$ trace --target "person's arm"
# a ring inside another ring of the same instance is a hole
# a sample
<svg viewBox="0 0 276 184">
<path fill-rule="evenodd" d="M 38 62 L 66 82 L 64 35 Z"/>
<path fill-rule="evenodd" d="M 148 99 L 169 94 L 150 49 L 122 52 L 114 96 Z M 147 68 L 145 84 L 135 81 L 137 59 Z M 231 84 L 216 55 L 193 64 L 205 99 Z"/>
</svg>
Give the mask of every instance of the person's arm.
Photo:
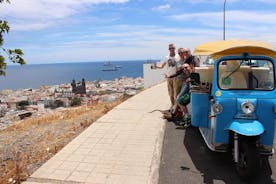
<svg viewBox="0 0 276 184">
<path fill-rule="evenodd" d="M 183 68 L 182 70 L 178 70 L 175 74 L 168 76 L 168 78 L 173 78 L 183 73 Z"/>
<path fill-rule="evenodd" d="M 167 64 L 166 63 L 164 60 L 160 65 L 156 64 L 155 67 L 159 69 L 165 68 L 163 67 Z"/>
</svg>

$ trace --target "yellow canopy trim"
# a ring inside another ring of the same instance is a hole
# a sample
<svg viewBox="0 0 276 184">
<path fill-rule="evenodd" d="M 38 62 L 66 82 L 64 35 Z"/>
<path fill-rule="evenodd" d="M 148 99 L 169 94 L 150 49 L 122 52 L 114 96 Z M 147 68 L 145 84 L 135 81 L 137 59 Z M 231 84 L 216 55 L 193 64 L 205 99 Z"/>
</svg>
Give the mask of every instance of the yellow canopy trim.
<svg viewBox="0 0 276 184">
<path fill-rule="evenodd" d="M 264 55 L 276 58 L 276 53 L 272 46 L 269 44 L 263 42 L 244 40 L 224 40 L 220 41 L 217 41 L 205 43 L 200 45 L 196 47 L 194 51 L 194 55 L 208 55 L 212 56 L 212 58 L 216 59 L 223 56 L 230 55 L 240 55 L 246 52 L 250 54 L 251 55 Z"/>
</svg>

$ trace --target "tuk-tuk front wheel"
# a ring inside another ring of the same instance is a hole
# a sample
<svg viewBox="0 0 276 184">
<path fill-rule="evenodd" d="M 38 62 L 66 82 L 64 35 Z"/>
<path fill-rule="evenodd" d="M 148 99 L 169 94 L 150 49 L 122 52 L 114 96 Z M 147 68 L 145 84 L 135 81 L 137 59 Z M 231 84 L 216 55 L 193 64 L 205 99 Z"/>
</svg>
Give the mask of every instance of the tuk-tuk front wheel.
<svg viewBox="0 0 276 184">
<path fill-rule="evenodd" d="M 239 142 L 239 158 L 237 164 L 236 162 L 236 166 L 237 172 L 242 179 L 246 181 L 249 181 L 255 178 L 257 174 L 260 169 L 260 157 L 259 152 L 257 148 L 255 140 L 254 142 L 246 141 L 241 141 L 243 142 Z"/>
</svg>

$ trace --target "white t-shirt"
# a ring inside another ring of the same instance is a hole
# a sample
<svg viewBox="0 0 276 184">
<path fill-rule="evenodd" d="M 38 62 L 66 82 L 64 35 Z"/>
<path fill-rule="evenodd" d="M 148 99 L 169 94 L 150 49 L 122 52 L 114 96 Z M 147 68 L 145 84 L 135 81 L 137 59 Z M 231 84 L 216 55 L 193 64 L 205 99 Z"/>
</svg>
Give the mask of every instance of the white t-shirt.
<svg viewBox="0 0 276 184">
<path fill-rule="evenodd" d="M 175 56 L 166 56 L 162 62 L 162 63 L 165 62 L 166 62 L 166 66 L 164 67 L 166 67 L 165 74 L 168 76 L 175 74 L 177 69 L 177 64 L 176 59 L 177 61 L 177 55 Z"/>
</svg>

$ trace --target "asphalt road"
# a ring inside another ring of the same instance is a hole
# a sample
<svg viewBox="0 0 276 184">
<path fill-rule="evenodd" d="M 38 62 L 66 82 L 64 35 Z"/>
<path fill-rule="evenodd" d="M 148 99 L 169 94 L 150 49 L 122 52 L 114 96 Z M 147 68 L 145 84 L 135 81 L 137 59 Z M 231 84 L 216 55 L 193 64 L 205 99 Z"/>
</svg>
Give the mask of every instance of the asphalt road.
<svg viewBox="0 0 276 184">
<path fill-rule="evenodd" d="M 159 184 L 200 184 L 204 183 L 211 184 L 244 184 L 235 171 L 235 168 L 231 153 L 219 153 L 211 151 L 206 145 L 198 129 L 193 127 L 185 129 L 171 122 L 167 122 L 166 125 L 165 135 L 159 173 Z M 251 184 L 263 184 L 276 183 L 276 155 L 268 160 L 272 170 L 272 175 L 269 174 L 268 167 L 262 164 L 262 170 L 260 174 Z"/>
</svg>

